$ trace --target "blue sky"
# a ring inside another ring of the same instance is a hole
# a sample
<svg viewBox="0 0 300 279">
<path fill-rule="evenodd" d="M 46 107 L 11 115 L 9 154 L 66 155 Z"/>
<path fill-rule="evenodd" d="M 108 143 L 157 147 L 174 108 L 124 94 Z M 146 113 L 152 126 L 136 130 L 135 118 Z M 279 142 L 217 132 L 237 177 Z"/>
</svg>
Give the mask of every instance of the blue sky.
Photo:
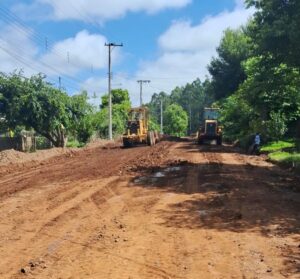
<svg viewBox="0 0 300 279">
<path fill-rule="evenodd" d="M 236 28 L 245 23 L 254 11 L 245 9 L 242 0 L 133 0 L 129 1 L 119 0 L 79 0 L 75 1 L 69 0 L 2 0 L 0 8 L 0 71 L 7 72 L 22 68 L 27 76 L 40 72 L 47 74 L 48 80 L 57 86 L 60 76 L 62 85 L 71 94 L 77 91 L 85 89 L 92 95 L 95 93 L 98 98 L 93 101 L 97 104 L 100 98 L 107 90 L 107 49 L 104 45 L 105 42 L 123 43 L 125 47 L 113 49 L 113 87 L 120 87 L 129 90 L 133 105 L 137 105 L 139 88 L 136 79 L 148 79 L 152 82 L 144 87 L 144 100 L 148 101 L 153 93 L 163 90 L 168 93 L 177 86 L 182 86 L 198 77 L 203 80 L 208 74 L 206 66 L 215 54 L 215 50 L 225 29 L 229 27 Z"/>
</svg>

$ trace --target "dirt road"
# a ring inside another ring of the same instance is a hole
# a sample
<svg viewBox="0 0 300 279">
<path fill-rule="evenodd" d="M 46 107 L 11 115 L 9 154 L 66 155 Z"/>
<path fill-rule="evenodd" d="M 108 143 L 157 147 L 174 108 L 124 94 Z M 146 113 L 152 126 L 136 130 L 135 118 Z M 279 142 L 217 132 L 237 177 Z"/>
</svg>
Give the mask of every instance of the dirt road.
<svg viewBox="0 0 300 279">
<path fill-rule="evenodd" d="M 115 146 L 105 148 L 101 147 L 86 150 L 27 165 L 0 166 L 0 210 L 1 214 L 0 229 L 0 278 L 111 278 L 115 279 L 164 278 L 300 278 L 300 204 L 299 179 L 291 174 L 276 167 L 260 158 L 239 154 L 232 147 L 198 146 L 190 141 L 160 143 L 156 146 L 125 149 Z"/>
</svg>

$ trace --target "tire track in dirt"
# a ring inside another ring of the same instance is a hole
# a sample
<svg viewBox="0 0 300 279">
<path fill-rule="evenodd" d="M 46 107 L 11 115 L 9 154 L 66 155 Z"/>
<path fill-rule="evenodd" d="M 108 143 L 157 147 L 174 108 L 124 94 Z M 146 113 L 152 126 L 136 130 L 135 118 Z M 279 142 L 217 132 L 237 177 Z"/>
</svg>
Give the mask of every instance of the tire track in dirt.
<svg viewBox="0 0 300 279">
<path fill-rule="evenodd" d="M 202 278 L 296 278 L 296 264 L 286 254 L 296 255 L 297 223 L 297 194 L 283 191 L 273 169 L 258 160 L 241 155 L 228 147 L 197 146 L 187 141 L 183 142 L 161 143 L 153 148 L 147 147 L 127 149 L 96 150 L 46 163 L 40 172 L 29 174 L 24 183 L 18 173 L 5 176 L 6 185 L 1 185 L 0 190 L 17 189 L 15 193 L 3 197 L 1 209 L 3 218 L 0 222 L 0 256 L 3 260 L 0 264 L 0 278 L 108 278 L 183 278 L 187 279 Z M 19 273 L 21 266 L 25 268 L 26 274 Z M 17 190 L 22 184 L 26 186 L 21 192 Z M 20 186 L 14 185 L 17 180 Z"/>
<path fill-rule="evenodd" d="M 40 242 L 41 237 L 48 231 L 60 225 L 63 229 L 67 222 L 76 219 L 81 205 L 94 194 L 98 192 L 108 184 L 116 182 L 119 178 L 113 177 L 100 181 L 90 182 L 89 184 L 85 185 L 81 183 L 76 187 L 80 187 L 80 194 L 69 200 L 62 200 L 51 209 L 45 207 L 41 202 L 33 200 L 29 201 L 34 207 L 31 206 L 32 215 L 34 216 L 35 227 L 33 228 L 27 223 L 17 223 L 13 230 L 14 234 L 22 236 L 18 244 L 18 249 L 21 251 L 26 249 L 34 243 Z M 16 253 L 16 247 L 7 247 L 6 252 L 12 255 Z M 27 217 L 27 213 L 25 213 L 17 218 L 23 220 Z M 4 259 L 0 265 L 6 266 L 6 260 Z M 7 266 L 11 259 L 8 258 Z M 22 233 L 27 232 L 26 236 Z M 11 233 L 8 230 L 6 234 Z"/>
</svg>

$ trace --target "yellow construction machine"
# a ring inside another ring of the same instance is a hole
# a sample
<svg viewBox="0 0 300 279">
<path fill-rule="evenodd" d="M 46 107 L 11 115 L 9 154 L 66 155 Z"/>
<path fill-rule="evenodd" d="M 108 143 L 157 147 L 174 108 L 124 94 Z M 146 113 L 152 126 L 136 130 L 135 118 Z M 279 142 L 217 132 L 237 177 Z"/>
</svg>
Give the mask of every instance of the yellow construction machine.
<svg viewBox="0 0 300 279">
<path fill-rule="evenodd" d="M 146 107 L 142 106 L 143 107 L 133 108 L 129 110 L 128 117 L 127 126 L 125 134 L 123 134 L 123 147 L 130 147 L 139 144 L 147 144 L 151 146 L 155 144 L 159 141 L 159 136 L 158 132 L 149 130 L 149 111 Z"/>
<path fill-rule="evenodd" d="M 222 145 L 222 126 L 220 126 L 220 124 L 218 120 L 219 116 L 219 109 L 217 108 L 205 108 L 204 111 L 204 125 L 201 126 L 198 132 L 197 141 L 198 139 L 198 144 L 202 144 L 206 141 L 216 140 L 217 145 Z"/>
</svg>

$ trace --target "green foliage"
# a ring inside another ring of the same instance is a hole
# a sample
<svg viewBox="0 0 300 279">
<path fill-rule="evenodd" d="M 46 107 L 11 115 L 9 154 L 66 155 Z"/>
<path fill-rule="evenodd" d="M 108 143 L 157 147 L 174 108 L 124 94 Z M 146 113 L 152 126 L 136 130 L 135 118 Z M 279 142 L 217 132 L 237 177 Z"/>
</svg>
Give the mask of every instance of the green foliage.
<svg viewBox="0 0 300 279">
<path fill-rule="evenodd" d="M 80 148 L 84 146 L 85 144 L 81 142 L 80 142 L 77 140 L 73 138 L 69 140 L 68 138 L 68 141 L 66 145 L 66 147 L 71 148 Z"/>
<path fill-rule="evenodd" d="M 220 121 L 225 128 L 223 132 L 224 139 L 231 141 L 238 139 L 247 140 L 249 136 L 255 132 L 252 128 L 253 120 L 255 116 L 252 109 L 238 94 L 234 94 L 226 99 L 221 108 L 221 114 Z"/>
<path fill-rule="evenodd" d="M 266 128 L 267 134 L 269 138 L 274 140 L 282 138 L 285 134 L 287 130 L 286 120 L 284 116 L 280 113 L 272 112 L 270 114 L 270 121 L 269 119 L 266 123 Z"/>
<path fill-rule="evenodd" d="M 271 153 L 269 154 L 269 158 L 274 161 L 280 162 L 281 163 L 293 163 L 299 165 L 300 165 L 300 153 L 291 153 L 287 152 L 279 151 L 277 152 Z"/>
<path fill-rule="evenodd" d="M 213 101 L 211 97 L 208 93 L 210 89 L 210 84 L 208 80 L 203 83 L 198 79 L 193 82 L 185 85 L 187 86 L 180 87 L 176 87 L 169 96 L 164 92 L 160 92 L 159 94 L 155 93 L 152 96 L 151 102 L 148 105 L 153 122 L 160 123 L 161 111 L 161 99 L 163 103 L 163 112 L 165 112 L 168 107 L 173 104 L 176 104 L 183 108 L 188 116 L 188 121 L 189 133 L 197 131 L 200 123 L 203 116 L 204 107 L 210 105 Z M 169 125 L 168 119 L 164 119 L 164 126 Z"/>
<path fill-rule="evenodd" d="M 89 137 L 89 133 L 85 132 L 86 126 L 86 114 L 91 111 L 91 107 L 87 103 L 87 97 L 86 93 L 74 97 L 70 97 L 65 93 L 55 88 L 43 80 L 46 78 L 42 75 L 38 75 L 27 78 L 20 73 L 14 73 L 10 75 L 0 74 L 0 97 L 1 115 L 4 119 L 8 128 L 14 130 L 23 125 L 26 129 L 33 129 L 39 134 L 50 140 L 54 146 L 63 147 L 66 143 L 67 136 L 73 133 L 78 134 L 81 140 L 86 141 Z"/>
<path fill-rule="evenodd" d="M 268 155 L 269 159 L 275 162 L 277 162 L 289 167 L 294 167 L 298 169 L 300 169 L 300 155 L 299 150 L 297 151 L 298 140 L 290 139 L 288 140 L 271 142 L 262 146 L 261 151 L 270 153 Z"/>
<path fill-rule="evenodd" d="M 254 18 L 248 22 L 247 26 L 237 30 L 226 30 L 217 50 L 218 56 L 214 58 L 208 68 L 212 76 L 210 89 L 222 107 L 222 121 L 224 125 L 224 136 L 232 140 L 236 138 L 246 142 L 250 135 L 256 132 L 260 132 L 265 140 L 277 140 L 283 138 L 288 130 L 290 136 L 295 136 L 300 133 L 300 54 L 299 50 L 300 38 L 300 1 L 294 0 L 245 0 L 249 7 L 256 7 Z"/>
<path fill-rule="evenodd" d="M 160 124 L 159 124 L 156 122 L 155 121 L 152 116 L 151 118 L 150 116 L 149 125 L 149 130 L 154 131 L 158 131 L 159 133 L 160 129 Z"/>
<path fill-rule="evenodd" d="M 186 135 L 186 133 L 188 125 L 188 116 L 186 112 L 184 111 L 182 107 L 176 104 L 173 104 L 168 107 L 164 113 L 165 124 L 164 127 L 164 132 L 167 134 L 177 136 L 182 136 Z"/>
<path fill-rule="evenodd" d="M 213 59 L 208 67 L 208 69 L 212 77 L 212 81 L 211 84 L 213 93 L 216 99 L 218 100 L 228 96 L 232 94 L 237 90 L 239 86 L 246 78 L 244 70 L 242 66 L 242 62 L 247 59 L 250 55 L 251 51 L 251 40 L 245 33 L 244 29 L 240 29 L 236 30 L 227 29 L 224 34 L 219 46 L 217 49 L 218 57 Z"/>
<path fill-rule="evenodd" d="M 128 91 L 120 89 L 110 91 L 112 92 L 112 121 L 113 134 L 116 136 L 120 135 L 124 133 L 125 127 L 127 120 L 127 115 L 129 110 L 131 106 Z M 94 115 L 93 120 L 93 126 L 98 132 L 100 136 L 104 138 L 108 137 L 108 95 L 104 95 L 102 98 L 101 110 Z"/>
<path fill-rule="evenodd" d="M 249 33 L 250 35 L 256 43 L 256 53 L 266 55 L 272 54 L 278 63 L 285 63 L 289 65 L 299 67 L 300 65 L 300 54 L 299 50 L 300 38 L 300 33 L 299 29 L 300 23 L 300 1 L 296 0 L 246 0 L 247 6 L 255 6 L 257 9 L 254 17 L 254 21 L 250 28 Z"/>
<path fill-rule="evenodd" d="M 82 92 L 81 94 L 75 95 L 71 97 L 72 119 L 73 117 L 72 125 L 69 130 L 71 130 L 73 135 L 77 138 L 79 142 L 84 143 L 88 142 L 88 141 L 92 135 L 94 130 L 93 121 L 93 108 L 88 102 L 88 97 L 86 92 Z"/>
<path fill-rule="evenodd" d="M 170 96 L 168 95 L 164 92 L 160 92 L 159 94 L 155 93 L 153 94 L 150 103 L 146 105 L 149 108 L 151 120 L 152 123 L 160 123 L 161 111 L 161 102 L 162 100 L 163 108 L 163 113 L 167 107 L 171 104 Z"/>
<path fill-rule="evenodd" d="M 244 64 L 247 76 L 247 80 L 241 85 L 240 90 L 241 93 L 250 106 L 256 110 L 262 120 L 268 120 L 272 112 L 280 112 L 287 121 L 291 121 L 297 119 L 300 114 L 300 97 L 299 93 L 300 79 L 299 69 L 293 68 L 285 64 L 281 64 L 277 65 L 275 61 L 270 57 L 254 57 L 247 60 Z"/>
<path fill-rule="evenodd" d="M 127 90 L 119 89 L 113 89 L 112 91 L 111 89 L 112 99 L 112 103 L 113 105 L 118 104 L 122 104 L 128 106 L 126 107 L 130 107 L 130 102 L 129 93 Z M 108 106 L 109 101 L 108 103 L 109 97 L 108 99 L 108 94 L 106 94 L 102 96 L 101 101 L 102 99 L 101 105 L 101 109 L 109 107 Z"/>
<path fill-rule="evenodd" d="M 64 146 L 67 133 L 66 130 L 70 125 L 72 116 L 70 102 L 68 95 L 52 87 L 44 81 L 44 77 L 41 75 L 34 76 L 30 78 L 23 77 L 21 73 L 15 74 L 7 76 L 2 74 L 0 77 L 0 87 L 1 97 L 0 101 L 2 105 L 3 109 L 2 111 L 7 122 L 9 128 L 13 129 L 19 125 L 23 125 L 27 128 L 32 128 L 40 134 L 48 138 L 56 146 Z"/>
<path fill-rule="evenodd" d="M 283 150 L 288 148 L 290 149 L 295 147 L 295 141 L 294 143 L 291 139 L 290 141 L 280 141 L 270 142 L 266 144 L 261 147 L 261 151 L 266 152 L 274 152 Z"/>
</svg>

